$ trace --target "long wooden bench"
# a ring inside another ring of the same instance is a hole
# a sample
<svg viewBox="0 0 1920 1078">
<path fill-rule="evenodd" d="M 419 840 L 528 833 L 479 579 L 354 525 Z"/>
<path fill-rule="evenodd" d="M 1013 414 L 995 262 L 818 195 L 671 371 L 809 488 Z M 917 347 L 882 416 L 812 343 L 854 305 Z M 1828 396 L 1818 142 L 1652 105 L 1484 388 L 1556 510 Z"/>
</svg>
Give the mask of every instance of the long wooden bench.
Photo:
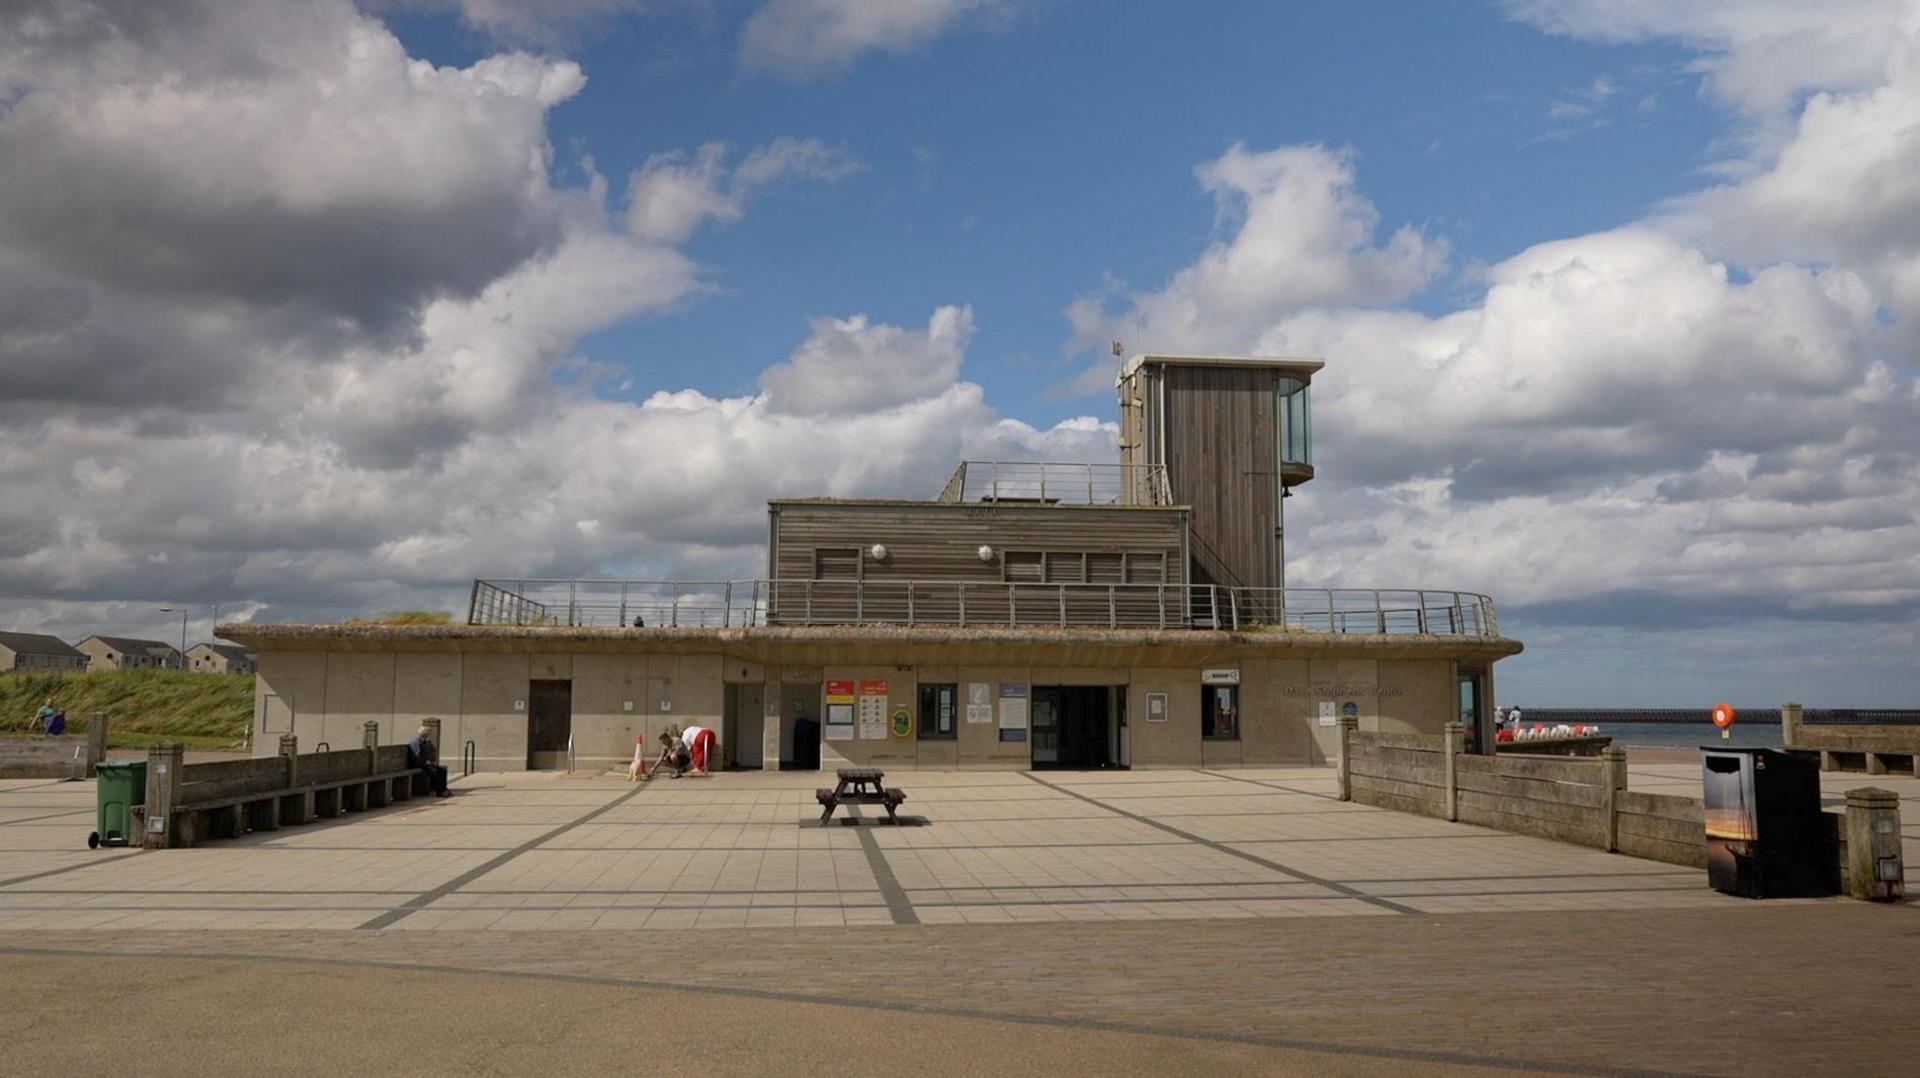
<svg viewBox="0 0 1920 1078">
<path fill-rule="evenodd" d="M 236 838 L 250 832 L 275 830 L 288 825 L 303 825 L 317 818 L 332 818 L 413 798 L 431 792 L 431 781 L 426 772 L 417 768 L 202 800 L 188 800 L 173 809 L 174 846 L 193 846 L 206 839 Z"/>
</svg>

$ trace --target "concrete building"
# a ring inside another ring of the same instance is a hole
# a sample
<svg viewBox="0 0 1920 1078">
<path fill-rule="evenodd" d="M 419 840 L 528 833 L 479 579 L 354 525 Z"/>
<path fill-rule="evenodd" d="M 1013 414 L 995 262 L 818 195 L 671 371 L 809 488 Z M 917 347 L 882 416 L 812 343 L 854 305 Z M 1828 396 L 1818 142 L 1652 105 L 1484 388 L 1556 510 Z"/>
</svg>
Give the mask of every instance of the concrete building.
<svg viewBox="0 0 1920 1078">
<path fill-rule="evenodd" d="M 88 665 L 88 656 L 56 637 L 45 634 L 14 632 L 0 632 L 0 672 L 11 670 L 32 671 L 85 669 Z"/>
<path fill-rule="evenodd" d="M 195 645 L 186 651 L 187 669 L 198 672 L 237 674 L 251 674 L 256 670 L 255 657 L 248 649 L 234 645 L 204 642 Z"/>
<path fill-rule="evenodd" d="M 1482 594 L 1439 589 L 1291 588 L 1284 586 L 1284 510 L 1296 487 L 1314 478 L 1308 388 L 1319 361 L 1217 356 L 1138 356 L 1120 376 L 1120 463 L 963 462 L 941 493 L 926 501 L 784 498 L 770 502 L 766 578 L 741 582 L 476 579 L 465 626 L 227 625 L 218 632 L 259 654 L 254 744 L 269 753 L 287 731 L 303 744 L 358 745 L 364 721 L 379 722 L 383 739 L 404 738 L 423 717 L 440 718 L 449 759 L 470 751 L 481 769 L 609 766 L 630 759 L 635 741 L 690 722 L 716 729 L 729 764 L 748 767 L 1028 768 L 1206 767 L 1325 762 L 1336 749 L 1338 716 L 1353 715 L 1363 730 L 1438 733 L 1446 721 L 1464 720 L 1472 743 L 1491 748 L 1492 664 L 1522 648 L 1499 634 L 1492 601 Z"/>
<path fill-rule="evenodd" d="M 157 668 L 182 669 L 185 663 L 179 649 L 163 642 L 110 636 L 94 635 L 82 640 L 76 647 L 88 657 L 90 670 Z"/>
</svg>

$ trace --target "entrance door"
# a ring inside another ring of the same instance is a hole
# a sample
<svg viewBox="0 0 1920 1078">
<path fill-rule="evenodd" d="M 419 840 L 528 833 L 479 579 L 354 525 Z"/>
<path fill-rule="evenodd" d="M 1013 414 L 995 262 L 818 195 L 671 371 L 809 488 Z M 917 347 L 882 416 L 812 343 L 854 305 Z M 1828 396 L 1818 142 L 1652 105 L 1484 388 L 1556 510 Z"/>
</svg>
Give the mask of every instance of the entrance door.
<svg viewBox="0 0 1920 1078">
<path fill-rule="evenodd" d="M 1460 670 L 1457 677 L 1457 683 L 1459 719 L 1464 729 L 1467 752 L 1473 753 L 1492 752 L 1492 735 L 1485 720 L 1489 710 L 1485 705 L 1483 688 L 1483 675 L 1476 671 Z"/>
<path fill-rule="evenodd" d="M 528 736 L 527 769 L 557 769 L 567 767 L 567 751 L 571 733 L 571 682 L 567 680 L 532 680 L 530 684 L 528 703 Z"/>
<path fill-rule="evenodd" d="M 1032 731 L 1032 765 L 1036 768 L 1097 768 L 1114 766 L 1117 761 L 1115 714 L 1111 703 L 1112 691 L 1108 686 L 1035 686 L 1032 691 L 1030 720 Z"/>
</svg>

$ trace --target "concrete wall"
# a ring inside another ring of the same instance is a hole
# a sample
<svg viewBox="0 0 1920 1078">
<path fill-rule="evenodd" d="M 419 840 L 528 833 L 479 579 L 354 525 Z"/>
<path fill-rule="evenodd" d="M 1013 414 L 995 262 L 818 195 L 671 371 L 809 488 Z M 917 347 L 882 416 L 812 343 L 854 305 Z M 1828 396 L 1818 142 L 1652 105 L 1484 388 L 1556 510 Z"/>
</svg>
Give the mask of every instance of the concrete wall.
<svg viewBox="0 0 1920 1078">
<path fill-rule="evenodd" d="M 1320 724 L 1320 704 L 1353 705 L 1363 730 L 1435 734 L 1456 715 L 1450 659 L 1224 659 L 1205 666 L 1240 670 L 1241 739 L 1214 742 L 1201 738 L 1202 666 L 969 665 L 962 645 L 951 648 L 956 662 L 909 665 L 856 664 L 797 667 L 764 666 L 721 654 L 538 651 L 526 646 L 470 651 L 387 650 L 317 651 L 261 649 L 253 741 L 262 755 L 274 751 L 279 733 L 294 732 L 304 749 L 358 745 L 364 721 L 378 722 L 382 742 L 404 742 L 426 717 L 442 720 L 443 756 L 457 769 L 466 742 L 474 741 L 479 770 L 519 770 L 527 766 L 527 704 L 531 680 L 560 679 L 572 682 L 572 733 L 578 767 L 599 770 L 626 764 L 640 738 L 653 756 L 661 731 L 697 723 L 721 735 L 723 760 L 750 767 L 793 758 L 792 719 L 804 714 L 825 723 L 824 683 L 887 681 L 887 716 L 904 707 L 912 718 L 907 737 L 858 738 L 821 742 L 822 767 L 865 766 L 941 769 L 1020 769 L 1030 765 L 1031 740 L 1002 741 L 999 723 L 1002 684 L 1117 686 L 1126 700 L 1132 767 L 1218 768 L 1329 763 L 1337 753 L 1337 730 Z M 954 740 L 918 737 L 918 687 L 923 683 L 953 683 L 961 688 Z M 995 721 L 979 724 L 966 721 L 967 685 L 987 684 Z M 1148 696 L 1167 694 L 1166 722 L 1149 722 Z M 732 729 L 726 727 L 730 686 Z"/>
</svg>

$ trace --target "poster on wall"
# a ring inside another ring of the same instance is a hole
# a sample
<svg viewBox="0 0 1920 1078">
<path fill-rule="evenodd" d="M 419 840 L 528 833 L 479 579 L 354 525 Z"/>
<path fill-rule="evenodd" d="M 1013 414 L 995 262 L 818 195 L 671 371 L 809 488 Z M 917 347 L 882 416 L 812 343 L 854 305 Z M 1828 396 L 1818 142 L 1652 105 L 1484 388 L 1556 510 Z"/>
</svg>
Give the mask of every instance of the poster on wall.
<svg viewBox="0 0 1920 1078">
<path fill-rule="evenodd" d="M 855 698 L 854 683 L 850 681 L 828 681 L 825 686 L 826 692 L 825 739 L 829 741 L 843 741 L 852 740 L 854 735 L 854 708 Z"/>
<path fill-rule="evenodd" d="M 1168 693 L 1149 693 L 1146 698 L 1147 704 L 1147 722 L 1164 723 L 1168 721 Z"/>
<path fill-rule="evenodd" d="M 888 735 L 888 685 L 886 681 L 867 680 L 860 682 L 860 693 L 858 703 L 858 735 L 861 740 L 884 740 Z"/>
<path fill-rule="evenodd" d="M 968 683 L 967 690 L 966 720 L 969 724 L 984 725 L 993 723 L 993 711 L 991 697 L 991 685 L 987 683 Z"/>
<path fill-rule="evenodd" d="M 1028 685 L 1024 683 L 1002 683 L 1000 687 L 1000 705 L 999 728 L 1003 730 L 1025 730 L 1028 725 Z"/>
<path fill-rule="evenodd" d="M 1336 704 L 1332 701 L 1322 701 L 1318 703 L 1319 713 L 1319 725 L 1325 727 L 1336 726 L 1335 711 Z"/>
</svg>

